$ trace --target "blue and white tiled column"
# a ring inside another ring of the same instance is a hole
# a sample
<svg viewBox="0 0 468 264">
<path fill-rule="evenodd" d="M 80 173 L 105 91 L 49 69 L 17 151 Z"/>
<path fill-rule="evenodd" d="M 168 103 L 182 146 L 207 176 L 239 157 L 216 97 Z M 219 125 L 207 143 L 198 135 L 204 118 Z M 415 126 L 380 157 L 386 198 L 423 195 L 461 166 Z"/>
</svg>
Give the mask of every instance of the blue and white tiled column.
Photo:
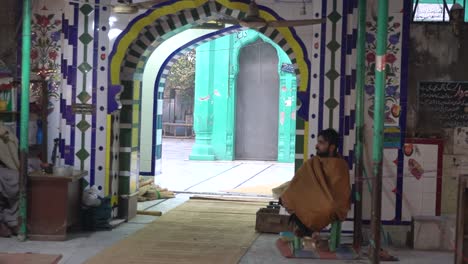
<svg viewBox="0 0 468 264">
<path fill-rule="evenodd" d="M 74 3 L 70 2 L 65 4 L 63 18 L 63 38 L 62 73 L 63 77 L 61 103 L 61 149 L 62 160 L 65 164 L 72 165 L 77 169 L 86 170 L 90 173 L 85 179 L 89 185 L 96 185 L 104 196 L 114 192 L 107 187 L 109 171 L 106 167 L 106 143 L 107 121 L 108 64 L 107 57 L 109 51 L 107 34 L 110 11 L 108 5 L 110 0 L 97 0 L 95 1 Z M 72 107 L 74 105 L 81 105 L 92 106 L 92 113 L 75 113 Z"/>
</svg>

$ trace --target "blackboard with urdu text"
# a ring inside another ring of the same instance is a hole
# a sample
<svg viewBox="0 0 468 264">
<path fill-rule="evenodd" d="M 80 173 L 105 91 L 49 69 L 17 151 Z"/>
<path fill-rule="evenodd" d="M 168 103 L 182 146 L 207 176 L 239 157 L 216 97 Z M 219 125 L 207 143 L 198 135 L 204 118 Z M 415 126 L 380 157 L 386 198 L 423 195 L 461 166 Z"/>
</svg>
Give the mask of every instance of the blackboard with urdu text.
<svg viewBox="0 0 468 264">
<path fill-rule="evenodd" d="M 444 128 L 464 127 L 468 126 L 468 82 L 454 82 L 432 81 L 419 82 L 418 94 L 419 106 L 419 119 L 423 118 L 426 120 L 431 120 Z"/>
</svg>

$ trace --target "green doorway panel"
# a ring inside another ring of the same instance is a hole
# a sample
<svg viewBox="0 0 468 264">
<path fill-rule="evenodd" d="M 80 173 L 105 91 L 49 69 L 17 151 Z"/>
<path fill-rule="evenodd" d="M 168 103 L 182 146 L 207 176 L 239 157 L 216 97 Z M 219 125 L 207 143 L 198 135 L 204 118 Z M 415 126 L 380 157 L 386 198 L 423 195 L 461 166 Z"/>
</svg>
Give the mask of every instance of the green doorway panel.
<svg viewBox="0 0 468 264">
<path fill-rule="evenodd" d="M 276 49 L 278 57 L 279 90 L 278 115 L 278 162 L 294 162 L 295 156 L 295 142 L 296 120 L 295 112 L 296 102 L 296 76 L 291 69 L 291 61 L 285 52 L 275 43 L 268 38 L 254 30 L 245 30 L 209 42 L 199 46 L 196 50 L 197 55 L 195 81 L 194 116 L 194 127 L 196 139 L 190 158 L 192 160 L 235 160 L 235 133 L 236 95 L 237 79 L 239 71 L 239 58 L 240 50 L 245 46 L 260 40 L 270 44 Z"/>
</svg>

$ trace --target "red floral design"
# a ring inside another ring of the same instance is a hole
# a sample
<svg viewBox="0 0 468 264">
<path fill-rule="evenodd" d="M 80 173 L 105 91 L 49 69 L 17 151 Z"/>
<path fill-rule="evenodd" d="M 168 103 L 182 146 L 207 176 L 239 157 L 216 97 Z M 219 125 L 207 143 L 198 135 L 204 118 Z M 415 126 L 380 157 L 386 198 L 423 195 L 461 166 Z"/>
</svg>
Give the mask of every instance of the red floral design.
<svg viewBox="0 0 468 264">
<path fill-rule="evenodd" d="M 50 51 L 49 54 L 49 58 L 55 61 L 56 60 L 58 55 L 56 51 L 54 50 L 55 51 Z"/>
<path fill-rule="evenodd" d="M 386 62 L 390 63 L 391 64 L 395 63 L 395 62 L 397 59 L 395 55 L 391 53 L 390 53 L 386 55 Z"/>
<path fill-rule="evenodd" d="M 369 97 L 368 99 L 372 105 L 375 99 L 375 71 L 384 71 L 386 76 L 385 83 L 385 96 L 386 100 L 391 100 L 398 106 L 400 98 L 400 68 L 399 61 L 401 54 L 401 30 L 402 26 L 400 21 L 394 21 L 395 17 L 389 17 L 389 21 L 393 21 L 388 24 L 388 35 L 387 52 L 384 56 L 377 58 L 375 52 L 377 48 L 376 34 L 377 32 L 377 18 L 374 16 L 372 21 L 367 21 L 366 40 L 366 63 L 365 67 L 366 75 L 366 83 L 365 85 L 366 93 Z M 400 115 L 398 107 L 395 107 L 387 106 L 385 110 L 385 124 L 389 124 L 393 125 L 398 122 Z M 369 109 L 368 113 L 373 119 L 373 112 Z"/>
<path fill-rule="evenodd" d="M 376 58 L 375 54 L 376 53 L 368 53 L 366 57 L 367 62 L 372 63 L 373 61 L 374 63 Z"/>
<path fill-rule="evenodd" d="M 37 24 L 42 27 L 47 27 L 50 23 L 50 21 L 48 17 L 47 16 L 39 15 L 41 16 L 37 16 Z"/>
<path fill-rule="evenodd" d="M 30 55 L 32 60 L 34 60 L 38 58 L 38 51 L 36 49 L 32 49 L 31 51 L 31 55 Z"/>
<path fill-rule="evenodd" d="M 49 11 L 44 7 L 40 12 L 33 14 L 33 21 L 31 24 L 32 35 L 31 40 L 32 49 L 31 50 L 31 69 L 35 74 L 48 81 L 49 99 L 54 99 L 55 101 L 59 99 L 58 89 L 60 86 L 61 77 L 59 73 L 60 65 L 60 34 L 61 20 L 58 18 L 61 16 Z M 48 105 L 53 107 L 53 104 L 50 100 Z"/>
</svg>

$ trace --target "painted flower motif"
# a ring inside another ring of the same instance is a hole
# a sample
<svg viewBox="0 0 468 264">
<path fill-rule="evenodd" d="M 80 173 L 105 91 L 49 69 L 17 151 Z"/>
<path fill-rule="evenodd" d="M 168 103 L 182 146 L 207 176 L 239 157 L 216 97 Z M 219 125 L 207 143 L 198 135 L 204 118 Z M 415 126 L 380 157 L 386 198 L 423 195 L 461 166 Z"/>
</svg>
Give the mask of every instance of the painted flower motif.
<svg viewBox="0 0 468 264">
<path fill-rule="evenodd" d="M 400 33 L 398 33 L 391 35 L 389 38 L 389 40 L 390 44 L 395 45 L 399 42 L 400 38 Z"/>
<path fill-rule="evenodd" d="M 369 53 L 366 55 L 366 58 L 367 62 L 372 63 L 373 61 L 374 63 L 376 58 L 375 53 L 371 53 L 373 52 Z"/>
<path fill-rule="evenodd" d="M 367 33 L 366 34 L 366 41 L 369 43 L 373 43 L 375 40 L 375 36 L 373 34 Z"/>
<path fill-rule="evenodd" d="M 386 61 L 387 62 L 391 64 L 395 63 L 395 62 L 397 59 L 395 55 L 391 53 L 390 53 L 388 54 L 387 54 L 385 59 Z"/>
<path fill-rule="evenodd" d="M 61 24 L 61 20 L 55 20 L 54 23 L 56 25 L 60 25 Z"/>
<path fill-rule="evenodd" d="M 369 95 L 373 95 L 375 91 L 374 85 L 365 85 L 365 92 Z"/>
<path fill-rule="evenodd" d="M 38 51 L 36 49 L 32 49 L 31 52 L 31 54 L 30 55 L 32 60 L 34 60 L 38 58 Z"/>
<path fill-rule="evenodd" d="M 60 39 L 60 32 L 58 31 L 51 33 L 51 38 L 54 42 L 58 42 Z"/>
<path fill-rule="evenodd" d="M 400 23 L 396 22 L 393 24 L 394 29 L 395 28 L 399 28 L 401 26 Z"/>
<path fill-rule="evenodd" d="M 50 21 L 48 17 L 46 16 L 38 16 L 37 19 L 37 23 L 42 27 L 47 27 L 49 25 Z"/>
<path fill-rule="evenodd" d="M 58 53 L 54 50 L 52 51 L 50 51 L 49 54 L 48 53 L 50 59 L 54 61 L 57 59 Z"/>
<path fill-rule="evenodd" d="M 387 86 L 386 89 L 386 94 L 387 96 L 391 96 L 394 97 L 398 88 L 397 86 Z"/>
</svg>

